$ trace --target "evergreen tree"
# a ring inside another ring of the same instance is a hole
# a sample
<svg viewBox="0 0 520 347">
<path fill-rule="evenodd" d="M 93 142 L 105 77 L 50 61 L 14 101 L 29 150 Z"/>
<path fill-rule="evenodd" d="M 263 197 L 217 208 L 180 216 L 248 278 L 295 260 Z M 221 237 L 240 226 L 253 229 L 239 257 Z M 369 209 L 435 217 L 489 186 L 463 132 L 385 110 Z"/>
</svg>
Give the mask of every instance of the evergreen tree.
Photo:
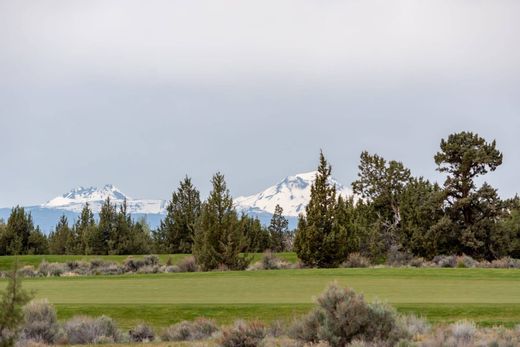
<svg viewBox="0 0 520 347">
<path fill-rule="evenodd" d="M 55 228 L 55 231 L 49 234 L 49 248 L 50 254 L 73 254 L 69 249 L 71 241 L 73 237 L 72 231 L 69 226 L 67 217 L 63 214 Z"/>
<path fill-rule="evenodd" d="M 377 155 L 371 155 L 365 151 L 361 155 L 358 175 L 358 179 L 352 185 L 353 191 L 364 199 L 369 206 L 371 214 L 367 228 L 370 245 L 370 256 L 376 260 L 382 260 L 392 248 L 400 248 L 403 246 L 399 243 L 401 222 L 401 209 L 400 204 L 401 196 L 407 185 L 412 180 L 410 171 L 401 162 L 393 161 L 388 162 L 383 158 Z"/>
<path fill-rule="evenodd" d="M 45 234 L 40 230 L 39 226 L 32 230 L 29 236 L 26 254 L 49 254 L 49 249 L 48 240 Z"/>
<path fill-rule="evenodd" d="M 152 251 L 153 243 L 150 228 L 143 217 L 142 219 L 132 224 L 130 230 L 126 252 L 126 254 L 150 254 Z"/>
<path fill-rule="evenodd" d="M 107 198 L 101 207 L 99 215 L 99 222 L 97 227 L 90 229 L 87 242 L 88 246 L 88 254 L 106 255 L 113 250 L 116 245 L 113 239 L 113 234 L 114 236 L 117 220 L 117 211 L 116 206 L 111 203 L 110 198 Z"/>
<path fill-rule="evenodd" d="M 68 249 L 71 254 L 91 254 L 93 253 L 90 247 L 90 241 L 93 237 L 97 230 L 95 221 L 93 213 L 88 203 L 86 203 L 82 210 L 78 219 L 74 225 L 72 231 L 73 236 Z"/>
<path fill-rule="evenodd" d="M 300 260 L 305 264 L 309 266 L 326 267 L 334 267 L 346 259 L 347 253 L 347 241 L 346 228 L 334 222 L 334 218 L 336 211 L 337 202 L 336 197 L 336 187 L 330 184 L 329 180 L 331 173 L 331 167 L 327 162 L 322 152 L 320 154 L 320 162 L 315 180 L 311 187 L 311 192 L 310 201 L 306 208 L 306 215 L 300 215 L 295 240 L 294 248 Z"/>
<path fill-rule="evenodd" d="M 268 231 L 261 225 L 260 221 L 256 218 L 252 218 L 244 214 L 243 213 L 240 220 L 245 238 L 246 238 L 248 247 L 247 248 L 249 252 L 262 252 L 270 248 L 270 236 Z"/>
<path fill-rule="evenodd" d="M 450 135 L 447 140 L 441 140 L 440 150 L 434 157 L 438 171 L 447 174 L 443 189 L 447 215 L 451 223 L 450 228 L 457 242 L 453 244 L 453 252 L 467 254 L 474 257 L 492 259 L 498 256 L 500 252 L 495 248 L 502 242 L 494 238 L 499 235 L 494 235 L 498 230 L 496 221 L 504 214 L 503 205 L 495 190 L 486 183 L 478 190 L 474 179 L 493 171 L 502 164 L 503 156 L 496 148 L 496 141 L 489 143 L 477 134 L 469 132 L 461 132 Z"/>
<path fill-rule="evenodd" d="M 32 296 L 22 288 L 20 276 L 18 274 L 18 266 L 17 260 L 11 271 L 7 274 L 8 280 L 7 289 L 1 294 L 0 309 L 0 347 L 11 347 L 15 346 L 18 335 L 24 322 L 23 306 L 29 302 Z"/>
<path fill-rule="evenodd" d="M 288 250 L 288 241 L 287 239 L 289 234 L 288 225 L 288 220 L 283 215 L 283 209 L 280 205 L 276 205 L 275 210 L 270 222 L 268 229 L 271 241 L 271 250 L 275 252 L 283 252 Z"/>
<path fill-rule="evenodd" d="M 2 243 L 5 250 L 5 254 L 12 255 L 27 254 L 29 242 L 29 238 L 34 228 L 33 222 L 30 213 L 26 213 L 23 207 L 16 206 L 12 210 L 7 223 L 3 237 Z"/>
<path fill-rule="evenodd" d="M 157 232 L 157 236 L 159 241 L 167 253 L 191 253 L 193 243 L 194 225 L 200 214 L 201 204 L 199 191 L 193 186 L 190 178 L 186 176 L 175 193 L 173 193 L 171 201 L 167 204 L 167 214 L 164 220 L 163 219 Z"/>
<path fill-rule="evenodd" d="M 233 202 L 222 174 L 218 173 L 213 176 L 212 182 L 213 188 L 207 200 L 202 206 L 200 215 L 195 226 L 195 230 L 193 252 L 198 264 L 205 270 L 212 270 L 220 267 L 224 267 L 235 270 L 240 269 L 244 269 L 250 261 L 247 256 L 240 253 L 247 247 L 247 241 L 244 236 L 241 225 L 236 212 L 233 206 Z"/>
</svg>

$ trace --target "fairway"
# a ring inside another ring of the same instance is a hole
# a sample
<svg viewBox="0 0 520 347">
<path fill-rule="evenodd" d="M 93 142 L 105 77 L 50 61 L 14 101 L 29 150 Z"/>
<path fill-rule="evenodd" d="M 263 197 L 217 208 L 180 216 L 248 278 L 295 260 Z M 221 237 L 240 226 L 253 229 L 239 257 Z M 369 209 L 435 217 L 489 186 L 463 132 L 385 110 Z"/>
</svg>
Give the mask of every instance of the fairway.
<svg viewBox="0 0 520 347">
<path fill-rule="evenodd" d="M 121 326 L 128 327 L 142 320 L 151 322 L 154 326 L 162 326 L 182 320 L 203 316 L 212 317 L 223 323 L 228 323 L 238 318 L 270 320 L 279 319 L 289 320 L 295 315 L 307 312 L 312 305 L 313 298 L 325 289 L 328 283 L 335 281 L 363 293 L 370 300 L 376 299 L 389 302 L 404 312 L 411 312 L 425 316 L 434 322 L 448 322 L 465 318 L 474 320 L 482 325 L 504 324 L 509 326 L 520 323 L 520 271 L 495 269 L 372 268 L 368 269 L 322 269 L 193 273 L 177 273 L 173 274 L 40 278 L 24 280 L 24 287 L 35 292 L 37 297 L 47 298 L 56 305 L 61 320 L 80 313 L 93 315 L 106 314 L 117 319 Z"/>
</svg>

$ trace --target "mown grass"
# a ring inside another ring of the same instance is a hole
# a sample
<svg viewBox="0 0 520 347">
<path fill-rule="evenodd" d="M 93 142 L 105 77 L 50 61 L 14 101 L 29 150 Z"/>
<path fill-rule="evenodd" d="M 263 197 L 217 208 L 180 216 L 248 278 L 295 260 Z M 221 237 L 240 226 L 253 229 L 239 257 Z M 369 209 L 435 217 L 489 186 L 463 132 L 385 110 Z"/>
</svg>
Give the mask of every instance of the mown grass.
<svg viewBox="0 0 520 347">
<path fill-rule="evenodd" d="M 160 327 L 186 319 L 204 316 L 216 319 L 220 324 L 227 324 L 239 318 L 269 321 L 277 319 L 288 320 L 309 310 L 315 297 L 331 282 L 336 281 L 342 285 L 351 287 L 364 294 L 370 300 L 377 299 L 389 302 L 400 311 L 425 316 L 433 322 L 450 322 L 462 319 L 471 319 L 482 325 L 494 325 L 499 324 L 510 326 L 520 323 L 520 271 L 503 269 L 372 268 L 368 269 L 324 269 L 191 273 L 79 277 L 38 278 L 24 280 L 24 287 L 35 292 L 37 297 L 47 298 L 58 307 L 59 319 L 65 319 L 77 314 L 97 315 L 106 314 L 116 319 L 122 328 L 129 328 L 141 321 L 147 321 L 155 326 Z M 5 280 L 0 282 L 0 287 L 5 287 Z"/>
<path fill-rule="evenodd" d="M 87 256 L 83 255 L 22 255 L 20 256 L 0 256 L 0 271 L 5 271 L 11 269 L 17 258 L 18 260 L 19 266 L 30 265 L 37 267 L 44 259 L 48 262 L 56 262 L 63 263 L 74 260 L 84 260 L 101 259 L 107 261 L 121 263 L 130 256 L 126 255 L 91 255 Z M 166 263 L 170 257 L 174 264 L 187 257 L 189 254 L 160 254 L 159 257 L 162 264 Z M 277 253 L 277 256 L 288 261 L 293 262 L 297 262 L 297 257 L 295 253 L 288 252 L 284 253 Z M 261 259 L 262 255 L 261 253 L 252 253 L 250 255 L 255 262 Z M 133 258 L 138 259 L 142 259 L 145 255 L 132 255 Z"/>
</svg>

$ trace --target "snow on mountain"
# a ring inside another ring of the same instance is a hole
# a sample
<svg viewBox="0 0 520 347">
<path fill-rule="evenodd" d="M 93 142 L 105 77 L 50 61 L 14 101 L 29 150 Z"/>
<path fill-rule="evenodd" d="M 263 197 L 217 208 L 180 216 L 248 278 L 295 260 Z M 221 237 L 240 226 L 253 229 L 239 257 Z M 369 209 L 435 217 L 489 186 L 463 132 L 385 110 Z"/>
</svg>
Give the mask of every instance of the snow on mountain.
<svg viewBox="0 0 520 347">
<path fill-rule="evenodd" d="M 128 212 L 134 214 L 160 214 L 165 213 L 165 209 L 166 201 L 160 200 L 134 199 L 126 195 L 113 185 L 107 184 L 101 188 L 91 187 L 78 187 L 39 206 L 44 209 L 56 209 L 79 213 L 87 202 L 94 213 L 99 213 L 103 202 L 108 198 L 117 205 L 121 205 L 126 198 L 127 204 Z"/>
<path fill-rule="evenodd" d="M 274 213 L 276 205 L 280 205 L 283 209 L 283 215 L 290 217 L 296 217 L 301 213 L 305 213 L 305 206 L 309 203 L 311 186 L 315 179 L 317 171 L 303 173 L 287 177 L 276 185 L 268 188 L 260 193 L 254 195 L 242 197 L 238 197 L 234 199 L 235 205 L 239 211 L 249 214 L 256 214 L 266 212 L 270 214 Z M 345 187 L 333 178 L 330 178 L 330 183 L 335 185 L 338 193 L 345 197 L 353 194 L 351 190 Z"/>
</svg>

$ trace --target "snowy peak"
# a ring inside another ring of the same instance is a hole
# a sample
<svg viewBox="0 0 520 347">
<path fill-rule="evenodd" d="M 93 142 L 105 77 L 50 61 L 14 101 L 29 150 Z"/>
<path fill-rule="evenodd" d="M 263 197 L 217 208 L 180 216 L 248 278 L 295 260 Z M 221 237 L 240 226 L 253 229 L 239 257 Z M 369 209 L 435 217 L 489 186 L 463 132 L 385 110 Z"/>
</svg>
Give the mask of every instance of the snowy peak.
<svg viewBox="0 0 520 347">
<path fill-rule="evenodd" d="M 122 204 L 125 199 L 127 200 L 128 209 L 130 213 L 163 213 L 165 202 L 162 200 L 145 200 L 133 199 L 122 192 L 117 188 L 111 184 L 105 184 L 102 188 L 90 187 L 85 188 L 81 186 L 73 189 L 63 195 L 50 200 L 41 206 L 42 208 L 67 210 L 73 212 L 80 212 L 86 203 L 89 204 L 94 213 L 98 213 L 104 201 L 108 198 L 114 203 L 118 205 Z"/>
<path fill-rule="evenodd" d="M 317 171 L 303 173 L 287 177 L 276 185 L 268 188 L 262 192 L 254 195 L 243 197 L 239 197 L 235 199 L 235 204 L 238 209 L 246 213 L 256 211 L 261 211 L 270 213 L 274 213 L 275 205 L 279 205 L 283 208 L 285 216 L 297 216 L 301 213 L 305 213 L 305 207 L 308 203 L 310 199 L 310 194 L 311 186 L 316 177 Z M 331 178 L 330 183 L 336 186 L 338 194 L 346 197 L 352 195 L 352 191 L 342 185 L 333 178 Z"/>
</svg>

